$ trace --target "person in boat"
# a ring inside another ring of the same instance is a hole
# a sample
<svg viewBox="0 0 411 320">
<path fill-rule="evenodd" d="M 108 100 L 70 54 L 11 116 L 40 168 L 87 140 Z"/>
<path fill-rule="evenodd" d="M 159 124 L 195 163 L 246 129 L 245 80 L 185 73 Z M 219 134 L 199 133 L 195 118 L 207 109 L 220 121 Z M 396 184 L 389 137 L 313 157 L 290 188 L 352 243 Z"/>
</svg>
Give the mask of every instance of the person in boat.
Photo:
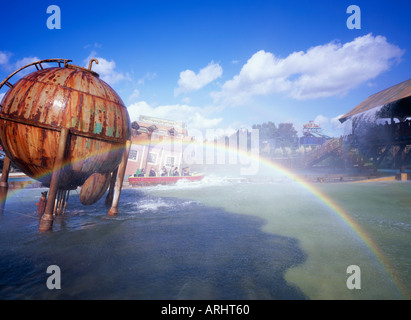
<svg viewBox="0 0 411 320">
<path fill-rule="evenodd" d="M 165 166 L 163 166 L 162 169 L 161 176 L 167 176 L 168 174 L 168 172 Z"/>
<path fill-rule="evenodd" d="M 186 168 L 183 168 L 182 172 L 182 176 L 190 176 L 189 167 L 184 167 Z"/>
<path fill-rule="evenodd" d="M 145 169 L 144 168 L 140 170 L 142 171 L 136 176 L 140 177 L 144 177 L 145 173 Z"/>
<path fill-rule="evenodd" d="M 178 167 L 175 167 L 173 171 L 173 176 L 179 176 L 179 174 Z"/>
<path fill-rule="evenodd" d="M 151 168 L 149 174 L 149 176 L 156 176 L 156 173 L 152 167 Z"/>
<path fill-rule="evenodd" d="M 134 177 L 139 177 L 141 173 L 141 169 L 139 169 L 141 168 L 137 169 L 136 174 L 135 172 Z"/>
</svg>

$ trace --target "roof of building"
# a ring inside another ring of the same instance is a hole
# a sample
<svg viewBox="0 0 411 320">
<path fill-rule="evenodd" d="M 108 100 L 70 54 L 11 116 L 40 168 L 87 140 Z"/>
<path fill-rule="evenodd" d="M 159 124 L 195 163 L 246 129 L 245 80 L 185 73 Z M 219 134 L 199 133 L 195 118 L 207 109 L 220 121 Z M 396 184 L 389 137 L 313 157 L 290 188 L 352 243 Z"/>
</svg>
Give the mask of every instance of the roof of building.
<svg viewBox="0 0 411 320">
<path fill-rule="evenodd" d="M 167 135 L 181 134 L 185 136 L 187 135 L 187 129 L 184 129 L 180 127 L 175 127 L 160 125 L 154 125 L 154 124 L 141 121 L 136 121 L 142 130 L 146 129 L 150 130 L 150 129 L 155 132 L 161 132 L 169 134 Z"/>
<path fill-rule="evenodd" d="M 140 143 L 152 141 L 152 135 L 161 139 L 174 137 L 176 139 L 187 142 L 189 141 L 193 141 L 193 137 L 188 135 L 188 130 L 184 128 L 178 127 L 174 127 L 163 125 L 156 125 L 149 122 L 137 121 L 132 122 L 132 129 L 134 125 L 134 131 L 136 134 L 132 133 L 132 140 L 136 142 L 136 141 L 140 141 Z"/>
<path fill-rule="evenodd" d="M 353 109 L 338 119 L 342 123 L 352 116 L 369 110 L 378 107 L 386 106 L 397 102 L 411 96 L 411 79 L 405 81 L 386 89 L 372 95 L 358 105 Z"/>
</svg>

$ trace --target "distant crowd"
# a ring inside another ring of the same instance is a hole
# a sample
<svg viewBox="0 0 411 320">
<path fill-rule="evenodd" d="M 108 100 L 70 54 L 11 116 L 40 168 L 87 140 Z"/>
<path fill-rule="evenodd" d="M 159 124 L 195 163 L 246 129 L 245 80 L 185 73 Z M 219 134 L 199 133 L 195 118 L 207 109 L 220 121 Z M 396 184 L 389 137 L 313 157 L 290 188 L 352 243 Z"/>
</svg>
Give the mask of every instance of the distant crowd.
<svg viewBox="0 0 411 320">
<path fill-rule="evenodd" d="M 142 169 L 138 169 L 135 175 L 133 176 L 138 177 L 142 177 L 147 176 L 151 177 L 162 176 L 162 177 L 169 176 L 180 176 L 180 171 L 179 173 L 178 167 L 170 168 L 170 170 L 168 170 L 164 165 L 161 170 L 157 173 L 153 167 L 152 166 L 147 174 L 144 168 Z M 184 167 L 181 172 L 181 176 L 190 176 L 190 171 L 189 167 Z"/>
</svg>

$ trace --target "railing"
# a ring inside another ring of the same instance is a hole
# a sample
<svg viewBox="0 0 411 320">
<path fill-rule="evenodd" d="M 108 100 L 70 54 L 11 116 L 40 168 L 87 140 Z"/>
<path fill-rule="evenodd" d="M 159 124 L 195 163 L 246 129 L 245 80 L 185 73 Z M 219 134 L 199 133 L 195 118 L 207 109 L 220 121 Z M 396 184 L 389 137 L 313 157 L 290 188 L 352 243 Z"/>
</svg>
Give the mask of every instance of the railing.
<svg viewBox="0 0 411 320">
<path fill-rule="evenodd" d="M 67 63 L 72 61 L 73 60 L 63 59 L 45 59 L 28 64 L 12 73 L 5 79 L 0 83 L 0 89 L 2 88 L 4 84 L 8 86 L 9 88 L 13 88 L 15 86 L 8 81 L 15 75 L 24 69 L 29 67 L 31 66 L 35 66 L 37 70 L 43 70 L 43 66 L 42 63 L 57 62 L 60 68 L 62 63 L 65 68 L 67 65 Z"/>
<path fill-rule="evenodd" d="M 305 157 L 304 162 L 306 167 L 313 165 L 318 162 L 322 160 L 336 152 L 336 151 L 342 147 L 342 137 L 338 138 L 335 138 L 327 141 L 323 144 L 322 145 L 317 147 L 313 150 L 304 155 L 306 156 Z"/>
</svg>

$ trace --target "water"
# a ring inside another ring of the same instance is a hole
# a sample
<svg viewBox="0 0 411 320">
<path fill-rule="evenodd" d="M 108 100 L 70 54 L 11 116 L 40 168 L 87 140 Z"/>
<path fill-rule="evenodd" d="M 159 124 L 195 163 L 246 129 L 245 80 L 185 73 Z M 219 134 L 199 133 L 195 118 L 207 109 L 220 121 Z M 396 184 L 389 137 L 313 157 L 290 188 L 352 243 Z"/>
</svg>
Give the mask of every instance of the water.
<svg viewBox="0 0 411 320">
<path fill-rule="evenodd" d="M 104 198 L 94 205 L 87 207 L 81 205 L 77 193 L 71 194 L 65 217 L 56 218 L 51 233 L 42 234 L 37 231 L 39 223 L 35 205 L 43 189 L 26 189 L 10 195 L 6 204 L 6 211 L 0 218 L 0 299 L 404 299 L 411 291 L 411 219 L 410 215 L 411 183 L 393 181 L 361 184 L 351 183 L 314 184 L 317 188 L 352 217 L 371 239 L 381 255 L 376 255 L 357 233 L 333 210 L 301 184 L 285 176 L 257 177 L 250 180 L 235 176 L 208 175 L 202 182 L 123 190 L 120 198 L 119 215 L 113 219 L 107 216 L 108 209 L 104 205 Z M 61 290 L 49 290 L 46 286 L 48 265 L 58 265 L 61 270 Z M 358 265 L 361 270 L 361 290 L 349 290 L 345 284 L 349 275 L 346 271 L 349 265 Z"/>
</svg>

